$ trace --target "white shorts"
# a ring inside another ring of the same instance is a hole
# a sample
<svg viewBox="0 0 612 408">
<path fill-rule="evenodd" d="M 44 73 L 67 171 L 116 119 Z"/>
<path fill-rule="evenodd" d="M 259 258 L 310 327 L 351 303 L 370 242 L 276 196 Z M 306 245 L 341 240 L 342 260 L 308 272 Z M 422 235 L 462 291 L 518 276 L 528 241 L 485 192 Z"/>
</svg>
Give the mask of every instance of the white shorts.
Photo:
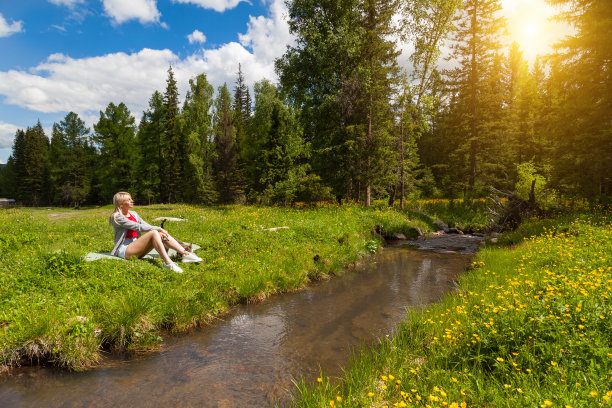
<svg viewBox="0 0 612 408">
<path fill-rule="evenodd" d="M 118 249 L 117 254 L 118 257 L 125 259 L 125 253 L 127 248 L 131 243 L 137 239 L 138 238 L 132 238 L 130 239 L 125 239 Z"/>
</svg>

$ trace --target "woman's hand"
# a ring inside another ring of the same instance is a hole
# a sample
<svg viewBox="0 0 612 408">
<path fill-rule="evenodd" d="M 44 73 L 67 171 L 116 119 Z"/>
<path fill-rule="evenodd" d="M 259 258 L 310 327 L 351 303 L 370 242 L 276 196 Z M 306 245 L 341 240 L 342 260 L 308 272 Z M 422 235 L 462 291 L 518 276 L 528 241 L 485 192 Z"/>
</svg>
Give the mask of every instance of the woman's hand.
<svg viewBox="0 0 612 408">
<path fill-rule="evenodd" d="M 169 235 L 168 232 L 163 229 L 160 229 L 159 232 L 162 238 L 163 239 L 167 239 Z"/>
</svg>

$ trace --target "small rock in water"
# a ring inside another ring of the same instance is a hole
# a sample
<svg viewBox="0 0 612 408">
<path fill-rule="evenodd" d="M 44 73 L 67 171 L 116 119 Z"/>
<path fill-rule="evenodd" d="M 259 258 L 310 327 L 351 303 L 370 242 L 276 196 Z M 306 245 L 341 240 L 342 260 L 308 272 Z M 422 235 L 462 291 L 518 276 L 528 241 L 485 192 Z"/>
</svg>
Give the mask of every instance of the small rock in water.
<svg viewBox="0 0 612 408">
<path fill-rule="evenodd" d="M 399 240 L 406 240 L 407 238 L 404 234 L 400 233 L 393 233 L 390 237 L 390 239 Z"/>
<path fill-rule="evenodd" d="M 462 235 L 464 234 L 463 231 L 460 230 L 456 228 L 449 228 L 447 232 L 447 233 L 452 234 L 458 234 Z"/>
</svg>

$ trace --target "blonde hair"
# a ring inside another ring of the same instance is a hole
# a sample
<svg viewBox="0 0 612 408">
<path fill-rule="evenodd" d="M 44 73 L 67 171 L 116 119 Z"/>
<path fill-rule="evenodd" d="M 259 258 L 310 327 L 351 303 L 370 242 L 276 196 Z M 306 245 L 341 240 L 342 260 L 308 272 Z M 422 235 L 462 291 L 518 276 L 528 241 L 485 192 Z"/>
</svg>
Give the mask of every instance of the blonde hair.
<svg viewBox="0 0 612 408">
<path fill-rule="evenodd" d="M 127 197 L 131 197 L 130 193 L 126 192 L 118 192 L 113 196 L 113 200 L 114 210 L 108 222 L 112 224 L 112 220 L 120 213 L 121 213 L 121 205 L 126 201 Z"/>
</svg>

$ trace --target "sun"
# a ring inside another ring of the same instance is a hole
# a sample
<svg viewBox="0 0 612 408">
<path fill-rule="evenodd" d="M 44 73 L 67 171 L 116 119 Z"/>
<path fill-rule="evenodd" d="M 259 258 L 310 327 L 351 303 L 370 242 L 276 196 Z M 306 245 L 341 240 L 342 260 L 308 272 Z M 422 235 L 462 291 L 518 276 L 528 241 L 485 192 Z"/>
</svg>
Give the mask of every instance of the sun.
<svg viewBox="0 0 612 408">
<path fill-rule="evenodd" d="M 561 27 L 550 19 L 557 12 L 543 0 L 501 0 L 502 8 L 502 15 L 506 18 L 507 24 L 507 39 L 508 43 L 517 42 L 528 60 L 533 61 L 536 56 L 545 54 L 550 52 L 552 45 L 560 39 L 565 28 Z"/>
<path fill-rule="evenodd" d="M 523 24 L 521 32 L 522 36 L 523 37 L 527 40 L 530 40 L 535 39 L 539 32 L 540 28 L 538 24 L 536 22 L 532 21 L 527 21 L 523 23 Z"/>
</svg>

